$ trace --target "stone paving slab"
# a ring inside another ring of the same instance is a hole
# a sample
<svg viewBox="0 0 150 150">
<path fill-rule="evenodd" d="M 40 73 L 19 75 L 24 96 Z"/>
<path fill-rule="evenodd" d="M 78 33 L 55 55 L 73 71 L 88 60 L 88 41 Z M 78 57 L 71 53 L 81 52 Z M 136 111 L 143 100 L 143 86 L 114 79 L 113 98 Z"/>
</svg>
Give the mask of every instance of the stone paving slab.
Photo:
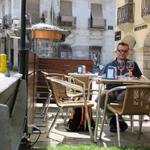
<svg viewBox="0 0 150 150">
<path fill-rule="evenodd" d="M 72 144 L 70 145 L 79 144 L 94 144 L 90 141 L 90 137 L 88 133 L 89 132 L 70 132 L 66 131 L 64 123 L 62 118 L 59 118 L 56 124 L 49 135 L 49 137 L 47 137 L 48 126 L 44 127 L 40 127 L 41 130 L 44 131 L 41 135 L 40 138 L 36 144 L 36 146 L 41 147 L 49 146 L 54 147 L 59 144 Z M 124 145 L 149 146 L 150 148 L 150 133 L 149 126 L 150 128 L 150 123 L 146 123 L 143 127 L 143 133 L 140 140 L 137 139 L 138 135 L 138 129 L 137 125 L 134 129 L 134 133 L 131 133 L 130 128 L 125 132 L 123 133 L 121 133 L 121 143 Z M 105 147 L 108 146 L 117 145 L 117 135 L 118 134 L 109 132 L 109 128 L 108 125 L 105 125 L 104 130 L 102 137 L 103 140 L 98 140 L 97 144 Z M 37 135 L 33 135 L 32 137 L 31 135 L 31 141 L 33 141 L 35 140 Z M 47 124 L 51 124 L 51 121 L 48 121 Z M 100 132 L 100 127 L 99 130 Z M 99 131 L 98 134 L 99 136 Z"/>
<path fill-rule="evenodd" d="M 54 117 L 56 110 L 55 106 L 54 108 L 53 106 L 52 109 L 50 107 L 52 113 L 49 113 L 49 118 L 47 121 L 43 121 L 43 119 L 40 114 L 38 112 L 35 118 L 35 124 L 41 129 L 42 133 L 38 141 L 35 146 L 38 147 L 44 147 L 49 146 L 54 147 L 59 144 L 67 144 L 71 145 L 78 144 L 94 144 L 94 143 L 91 142 L 90 137 L 88 132 L 70 132 L 66 131 L 65 125 L 61 115 L 61 112 L 54 127 L 48 137 L 47 136 L 48 129 Z M 129 126 L 128 130 L 126 132 L 122 133 L 121 134 L 121 143 L 124 145 L 128 145 L 133 146 L 131 145 L 138 146 L 146 146 L 150 147 L 150 122 L 143 123 L 143 127 L 142 131 L 141 140 L 137 139 L 138 137 L 138 125 L 137 121 L 134 125 L 134 133 L 131 133 L 130 126 L 129 122 L 127 122 Z M 102 146 L 106 147 L 108 146 L 117 145 L 117 135 L 118 134 L 109 132 L 109 127 L 107 123 L 104 127 L 104 131 L 102 137 L 103 140 L 99 140 L 98 138 L 98 142 L 96 144 Z M 31 135 L 31 141 L 35 141 L 37 135 Z M 98 136 L 100 131 L 100 127 L 99 125 L 98 132 Z M 146 118 L 149 119 L 149 117 Z"/>
</svg>

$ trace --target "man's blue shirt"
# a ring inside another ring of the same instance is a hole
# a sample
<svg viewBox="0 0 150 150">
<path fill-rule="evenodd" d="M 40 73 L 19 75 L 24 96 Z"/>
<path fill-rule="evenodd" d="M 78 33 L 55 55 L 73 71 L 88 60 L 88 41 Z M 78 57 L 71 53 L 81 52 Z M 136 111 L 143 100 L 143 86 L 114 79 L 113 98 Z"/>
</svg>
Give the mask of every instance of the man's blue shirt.
<svg viewBox="0 0 150 150">
<path fill-rule="evenodd" d="M 135 61 L 134 62 L 134 68 L 132 72 L 133 76 L 138 78 L 141 77 L 142 73 L 140 69 L 139 68 L 139 67 Z M 107 74 L 106 73 L 108 66 L 113 66 L 117 68 L 118 65 L 117 57 L 116 59 L 105 66 L 102 72 L 103 74 Z M 122 84 L 108 84 L 107 86 L 106 84 L 106 89 L 110 89 L 117 86 L 120 86 Z M 128 74 L 128 70 L 126 66 L 128 60 L 129 62 L 129 59 L 128 59 L 126 59 L 125 62 L 125 67 L 123 71 L 122 70 L 122 75 L 126 74 L 127 72 Z M 121 75 L 120 74 L 120 71 L 117 69 L 117 76 Z"/>
</svg>

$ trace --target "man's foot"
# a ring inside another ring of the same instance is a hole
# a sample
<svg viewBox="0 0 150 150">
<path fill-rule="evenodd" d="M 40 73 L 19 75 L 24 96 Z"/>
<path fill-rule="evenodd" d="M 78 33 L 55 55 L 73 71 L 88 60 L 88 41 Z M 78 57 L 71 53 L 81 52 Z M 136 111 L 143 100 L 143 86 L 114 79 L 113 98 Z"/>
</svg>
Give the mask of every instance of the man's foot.
<svg viewBox="0 0 150 150">
<path fill-rule="evenodd" d="M 113 133 L 117 132 L 116 121 L 116 120 L 115 116 L 112 116 L 112 117 L 109 124 L 110 128 L 110 132 L 114 132 Z"/>
<path fill-rule="evenodd" d="M 117 131 L 117 130 L 116 126 L 112 125 L 110 127 L 110 132 L 116 133 Z"/>
<path fill-rule="evenodd" d="M 114 116 L 113 116 L 110 121 L 110 125 L 109 123 L 110 128 L 110 132 L 116 133 L 117 131 L 116 121 L 116 117 Z M 126 124 L 127 123 L 122 120 L 120 121 L 119 122 L 120 131 L 123 132 L 128 128 L 128 125 Z M 122 117 L 119 117 L 119 119 L 122 119 Z"/>
<path fill-rule="evenodd" d="M 119 121 L 120 131 L 123 132 L 126 130 L 127 130 L 128 126 L 126 122 L 122 121 Z"/>
</svg>

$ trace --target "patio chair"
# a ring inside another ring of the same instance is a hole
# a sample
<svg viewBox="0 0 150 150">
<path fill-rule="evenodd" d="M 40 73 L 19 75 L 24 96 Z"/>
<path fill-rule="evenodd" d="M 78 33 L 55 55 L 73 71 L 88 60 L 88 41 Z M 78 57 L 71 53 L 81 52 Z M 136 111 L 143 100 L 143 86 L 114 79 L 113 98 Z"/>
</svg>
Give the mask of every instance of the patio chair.
<svg viewBox="0 0 150 150">
<path fill-rule="evenodd" d="M 88 108 L 89 106 L 93 106 L 93 103 L 85 98 L 85 94 L 84 89 L 83 87 L 76 84 L 71 83 L 67 81 L 62 80 L 49 77 L 45 78 L 47 79 L 48 86 L 50 87 L 54 96 L 57 106 L 57 112 L 53 121 L 48 131 L 48 136 L 55 123 L 59 113 L 61 109 L 70 108 L 85 107 L 86 114 L 88 126 L 91 139 L 93 139 L 93 137 L 92 133 L 90 120 L 88 112 Z M 83 97 L 78 100 L 74 100 L 70 97 L 65 95 L 68 95 L 63 93 L 62 94 L 62 90 L 66 90 L 66 93 L 68 88 L 81 92 L 82 92 L 83 96 Z"/>
<path fill-rule="evenodd" d="M 85 85 L 85 94 L 87 98 L 88 99 L 92 99 L 92 94 L 93 96 L 94 92 L 98 93 L 98 90 L 97 89 L 93 89 L 92 87 L 92 83 L 93 79 L 88 76 L 80 76 L 76 77 L 73 77 L 78 80 L 74 80 L 74 83 L 83 86 L 79 83 L 78 82 L 79 80 L 83 82 Z"/>
<path fill-rule="evenodd" d="M 117 131 L 118 145 L 121 146 L 120 137 L 119 119 L 119 115 L 128 115 L 132 116 L 135 115 L 139 115 L 139 134 L 138 138 L 140 138 L 142 128 L 143 118 L 144 115 L 149 115 L 150 113 L 150 86 L 148 85 L 128 85 L 130 86 L 117 87 L 112 89 L 107 92 L 106 97 L 104 112 L 104 117 L 103 117 L 101 129 L 100 134 L 100 139 L 101 139 L 104 123 L 105 118 L 106 114 L 106 106 L 108 110 L 109 110 L 113 113 L 114 113 L 116 117 Z M 113 91 L 120 89 L 118 88 L 126 89 L 125 91 L 125 95 L 124 99 L 123 104 L 113 103 L 107 104 L 108 98 L 109 93 Z M 132 125 L 132 121 L 134 121 L 135 120 L 131 120 L 131 127 Z"/>
<path fill-rule="evenodd" d="M 49 107 L 49 105 L 52 99 L 53 99 L 53 94 L 52 96 L 51 88 L 50 90 L 48 86 L 47 85 L 49 93 L 48 94 L 47 98 L 43 107 L 42 114 L 44 117 L 43 118 L 44 122 L 46 119 Z M 43 71 L 40 72 L 43 74 L 46 84 L 48 85 L 47 82 L 46 77 L 53 77 L 59 79 L 65 80 L 64 74 L 54 73 L 50 73 Z"/>
<path fill-rule="evenodd" d="M 48 83 L 46 78 L 48 77 L 52 77 L 56 79 L 60 79 L 66 81 L 74 82 L 76 79 L 73 78 L 64 74 L 54 73 L 50 73 L 43 71 L 40 72 L 44 75 L 44 76 L 49 92 L 45 105 L 44 105 L 42 113 L 44 114 L 44 120 L 45 122 L 46 118 L 48 112 L 49 106 L 51 99 L 55 98 L 54 97 L 52 93 L 51 88 Z M 82 94 L 81 92 L 77 92 L 73 91 L 71 93 L 70 89 L 66 94 L 66 90 L 64 89 L 63 89 L 60 91 L 64 94 L 62 95 L 66 95 L 67 98 L 68 96 L 73 99 L 77 98 L 83 95 Z M 62 113 L 62 118 L 63 116 L 63 111 Z M 82 84 L 81 82 L 80 84 Z"/>
</svg>

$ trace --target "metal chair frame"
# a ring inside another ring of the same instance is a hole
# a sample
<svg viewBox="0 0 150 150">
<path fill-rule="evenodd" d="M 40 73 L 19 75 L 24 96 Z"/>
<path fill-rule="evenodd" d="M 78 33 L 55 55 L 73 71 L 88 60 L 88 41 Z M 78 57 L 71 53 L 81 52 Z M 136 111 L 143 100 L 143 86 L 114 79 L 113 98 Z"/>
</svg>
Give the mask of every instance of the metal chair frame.
<svg viewBox="0 0 150 150">
<path fill-rule="evenodd" d="M 92 101 L 87 100 L 85 96 L 85 86 L 83 82 L 83 87 L 76 84 L 70 83 L 70 82 L 59 79 L 58 79 L 51 77 L 46 77 L 48 85 L 51 89 L 55 99 L 57 106 L 57 112 L 53 121 L 48 131 L 48 135 L 46 136 L 49 136 L 49 134 L 55 123 L 57 119 L 59 113 L 61 109 L 67 108 L 80 107 L 85 107 L 87 121 L 90 135 L 91 139 L 92 141 L 93 139 L 93 132 L 92 134 L 90 119 L 88 111 L 88 106 L 93 106 L 93 105 Z M 60 92 L 63 90 L 61 89 L 66 89 L 66 93 L 68 88 L 73 90 L 78 91 L 82 93 L 82 98 L 79 99 L 81 100 L 73 100 L 71 97 L 67 96 L 66 98 L 66 94 L 64 96 L 64 93 Z M 79 82 L 81 82 L 80 80 Z"/>
<path fill-rule="evenodd" d="M 132 116 L 135 115 L 139 115 L 139 134 L 138 138 L 140 138 L 142 128 L 143 118 L 144 115 L 149 115 L 150 113 L 150 86 L 148 85 L 128 85 L 130 86 L 126 86 L 116 87 L 108 91 L 106 95 L 105 103 L 104 114 L 101 127 L 100 135 L 100 139 L 101 139 L 106 113 L 106 108 L 110 110 L 111 112 L 115 114 L 116 117 L 117 131 L 118 145 L 121 146 L 120 136 L 119 119 L 119 115 L 127 115 L 131 116 L 131 130 L 133 127 L 133 123 Z M 125 91 L 125 95 L 124 99 L 123 104 L 117 104 L 117 105 L 112 103 L 108 104 L 107 105 L 109 93 L 118 90 L 123 90 L 121 89 L 126 89 Z"/>
<path fill-rule="evenodd" d="M 42 113 L 44 117 L 43 118 L 44 122 L 46 120 L 48 112 L 49 107 L 52 97 L 53 97 L 52 92 L 49 86 L 48 85 L 46 78 L 47 77 L 52 77 L 58 79 L 66 80 L 67 78 L 67 76 L 63 74 L 55 73 L 50 73 L 43 71 L 40 72 L 44 75 L 45 81 L 47 85 L 49 92 L 49 93 L 44 106 L 43 107 Z M 62 113 L 62 118 L 63 116 L 63 111 Z"/>
</svg>

